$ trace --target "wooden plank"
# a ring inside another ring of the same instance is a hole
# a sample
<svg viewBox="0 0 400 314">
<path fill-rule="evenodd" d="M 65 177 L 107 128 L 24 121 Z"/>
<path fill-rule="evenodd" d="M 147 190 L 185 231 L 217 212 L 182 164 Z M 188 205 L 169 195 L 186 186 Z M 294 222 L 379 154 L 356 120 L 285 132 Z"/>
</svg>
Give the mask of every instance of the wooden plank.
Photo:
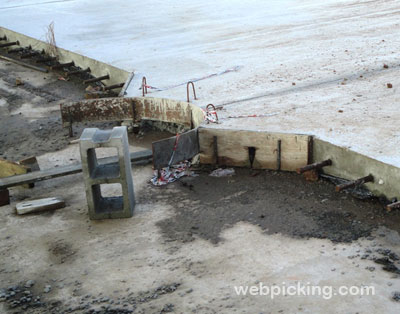
<svg viewBox="0 0 400 314">
<path fill-rule="evenodd" d="M 253 168 L 258 169 L 276 169 L 278 156 L 277 144 L 280 139 L 281 143 L 281 155 L 280 162 L 281 170 L 294 171 L 298 168 L 307 164 L 308 160 L 309 138 L 311 136 L 305 135 L 263 132 L 243 130 L 223 129 L 208 128 L 200 127 L 199 130 L 200 162 L 206 164 L 211 164 L 215 163 L 214 149 L 213 144 L 213 137 L 216 136 L 218 141 L 218 165 L 245 167 L 250 167 L 249 154 L 249 147 L 254 147 L 256 150 L 255 158 L 253 164 Z"/>
<path fill-rule="evenodd" d="M 192 117 L 191 108 L 190 104 L 185 102 L 168 99 L 147 97 L 136 97 L 132 99 L 134 106 L 134 111 L 135 121 L 146 120 L 161 121 L 163 122 L 174 123 L 182 125 L 188 129 L 192 129 Z"/>
<path fill-rule="evenodd" d="M 120 121 L 134 118 L 133 108 L 131 99 L 127 98 L 120 98 L 106 98 L 85 100 L 69 103 L 61 103 L 60 107 L 62 122 L 64 127 L 69 125 L 74 122 L 82 122 L 91 121 L 95 122 L 100 121 Z"/>
<path fill-rule="evenodd" d="M 3 189 L 27 183 L 32 183 L 49 179 L 63 176 L 70 175 L 82 172 L 82 168 L 81 164 L 76 164 L 38 171 L 25 174 L 13 176 L 5 178 L 0 179 L 0 189 Z M 142 151 L 130 153 L 131 162 L 136 162 L 153 158 L 152 157 L 152 150 L 144 150 Z M 119 162 L 117 155 L 112 157 L 100 158 L 99 160 L 99 164 L 110 164 Z"/>
<path fill-rule="evenodd" d="M 28 201 L 23 202 L 19 203 L 16 204 L 16 208 L 17 214 L 21 215 L 31 213 L 39 212 L 44 211 L 53 210 L 65 207 L 65 202 L 62 198 L 52 197 L 50 198 L 46 198 Z"/>
<path fill-rule="evenodd" d="M 194 157 L 199 153 L 198 130 L 197 128 L 179 135 L 177 146 L 176 150 L 171 163 L 172 165 L 177 163 Z M 168 165 L 171 159 L 176 141 L 176 136 L 166 139 L 158 141 L 152 143 L 153 157 L 153 164 L 155 169 L 160 169 Z"/>
</svg>

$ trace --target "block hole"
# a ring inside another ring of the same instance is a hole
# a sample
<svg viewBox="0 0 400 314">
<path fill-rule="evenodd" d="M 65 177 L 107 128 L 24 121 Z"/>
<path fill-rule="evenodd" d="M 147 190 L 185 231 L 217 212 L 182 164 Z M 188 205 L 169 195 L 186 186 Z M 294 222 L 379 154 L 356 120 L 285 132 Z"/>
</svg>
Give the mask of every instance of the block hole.
<svg viewBox="0 0 400 314">
<path fill-rule="evenodd" d="M 88 161 L 89 173 L 92 179 L 99 178 L 118 178 L 120 175 L 120 167 L 118 162 L 113 164 L 103 165 L 109 163 L 110 160 L 101 161 L 100 159 L 105 158 L 115 157 L 116 162 L 119 160 L 118 155 L 118 149 L 115 147 L 100 147 L 102 148 L 89 149 L 87 153 L 88 155 Z"/>
<path fill-rule="evenodd" d="M 102 184 L 100 185 L 100 189 L 101 197 L 105 198 L 114 197 L 119 197 L 123 195 L 122 189 L 122 185 L 119 183 L 115 183 L 111 184 Z"/>
</svg>

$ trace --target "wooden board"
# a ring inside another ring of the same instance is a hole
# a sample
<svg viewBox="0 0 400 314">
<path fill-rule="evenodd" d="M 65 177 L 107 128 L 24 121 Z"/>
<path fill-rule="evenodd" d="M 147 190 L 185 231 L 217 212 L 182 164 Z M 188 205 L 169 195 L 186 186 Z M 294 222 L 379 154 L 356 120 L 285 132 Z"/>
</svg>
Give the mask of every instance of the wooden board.
<svg viewBox="0 0 400 314">
<path fill-rule="evenodd" d="M 307 135 L 263 132 L 243 130 L 223 129 L 205 128 L 200 126 L 199 130 L 200 162 L 206 164 L 215 164 L 214 144 L 213 137 L 217 136 L 218 160 L 219 165 L 246 167 L 250 167 L 249 154 L 249 147 L 254 147 L 256 150 L 253 168 L 258 169 L 277 169 L 278 144 L 278 140 L 281 140 L 281 170 L 294 171 L 308 163 L 309 146 L 309 142 L 312 138 Z"/>
<path fill-rule="evenodd" d="M 73 164 L 75 165 L 70 165 L 28 173 L 26 174 L 18 175 L 0 179 L 0 189 L 3 189 L 28 183 L 32 183 L 49 179 L 78 173 L 82 172 L 82 164 Z M 144 150 L 142 151 L 130 153 L 131 162 L 136 162 L 144 160 L 152 159 L 152 150 Z M 111 157 L 101 158 L 98 160 L 100 164 L 104 164 L 117 163 L 119 158 L 116 156 Z"/>
<path fill-rule="evenodd" d="M 179 135 L 177 146 L 177 148 L 173 157 L 172 165 L 185 160 L 190 159 L 197 155 L 199 153 L 198 130 L 197 128 Z M 162 140 L 158 141 L 152 143 L 153 157 L 153 164 L 155 169 L 160 169 L 168 165 L 171 159 L 176 140 L 176 136 Z"/>
<path fill-rule="evenodd" d="M 52 197 L 50 198 L 46 198 L 35 200 L 27 201 L 19 203 L 16 204 L 16 210 L 18 215 L 20 215 L 44 211 L 53 210 L 65 207 L 65 202 L 62 198 Z"/>
</svg>

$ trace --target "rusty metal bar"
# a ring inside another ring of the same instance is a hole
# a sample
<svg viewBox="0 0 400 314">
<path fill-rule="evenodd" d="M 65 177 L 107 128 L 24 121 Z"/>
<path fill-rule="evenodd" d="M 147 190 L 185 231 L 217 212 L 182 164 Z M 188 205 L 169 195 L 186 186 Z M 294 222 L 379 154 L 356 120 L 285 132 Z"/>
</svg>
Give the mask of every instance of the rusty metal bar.
<svg viewBox="0 0 400 314">
<path fill-rule="evenodd" d="M 346 189 L 362 185 L 363 184 L 369 182 L 373 182 L 374 180 L 374 178 L 372 174 L 369 174 L 368 176 L 352 181 L 338 185 L 337 185 L 335 189 L 338 193 L 339 192 Z"/>
<path fill-rule="evenodd" d="M 40 54 L 42 52 L 36 51 L 32 51 L 21 55 L 20 58 L 23 59 L 29 58 Z"/>
<path fill-rule="evenodd" d="M 99 77 L 86 80 L 83 81 L 83 84 L 87 84 L 100 81 L 103 80 L 108 80 L 110 78 L 108 74 L 107 75 L 101 76 Z"/>
<path fill-rule="evenodd" d="M 190 99 L 189 96 L 189 86 L 191 83 L 192 87 L 194 96 L 194 100 L 197 100 L 196 95 L 194 84 L 193 82 L 189 81 L 187 84 L 187 101 L 188 103 Z"/>
<path fill-rule="evenodd" d="M 386 206 L 386 210 L 389 212 L 394 209 L 400 209 L 400 201 L 399 201 L 397 202 L 396 202 L 389 204 Z"/>
<path fill-rule="evenodd" d="M 146 94 L 148 93 L 147 88 L 147 81 L 146 77 L 143 77 L 142 80 L 142 96 L 145 97 L 145 93 Z"/>
<path fill-rule="evenodd" d="M 60 63 L 50 67 L 52 71 L 53 70 L 58 69 L 71 66 L 74 66 L 74 62 L 72 61 L 70 62 L 64 63 Z"/>
<path fill-rule="evenodd" d="M 215 165 L 219 166 L 218 165 L 218 161 L 219 159 L 218 152 L 218 147 L 217 136 L 213 136 L 213 146 L 215 161 Z"/>
<path fill-rule="evenodd" d="M 0 48 L 9 47 L 9 46 L 18 45 L 20 44 L 19 41 L 14 41 L 16 42 L 12 42 L 1 44 L 0 43 Z"/>
<path fill-rule="evenodd" d="M 301 174 L 307 171 L 312 170 L 318 170 L 326 166 L 328 166 L 332 165 L 332 163 L 331 159 L 328 159 L 321 162 L 314 163 L 309 165 L 307 165 L 301 168 L 299 168 L 295 171 L 299 174 Z"/>
<path fill-rule="evenodd" d="M 65 76 L 78 75 L 86 73 L 90 73 L 91 71 L 92 70 L 88 67 L 87 69 L 82 69 L 68 72 L 64 73 L 67 75 Z"/>
<path fill-rule="evenodd" d="M 277 170 L 280 171 L 281 169 L 281 140 L 280 138 L 277 142 Z"/>
<path fill-rule="evenodd" d="M 54 61 L 56 60 L 56 57 L 46 57 L 39 59 L 34 62 L 36 63 L 42 63 Z"/>
<path fill-rule="evenodd" d="M 16 48 L 8 50 L 7 52 L 8 54 L 17 53 L 25 50 L 24 48 L 20 47 L 21 48 Z"/>
<path fill-rule="evenodd" d="M 118 84 L 111 85 L 109 86 L 105 86 L 103 87 L 103 91 L 105 91 L 114 89 L 121 88 L 124 86 L 124 83 L 120 83 Z"/>
<path fill-rule="evenodd" d="M 12 62 L 25 67 L 35 70 L 45 73 L 49 72 L 48 71 L 47 69 L 35 66 L 18 60 L 11 58 L 10 58 L 0 55 L 0 59 L 2 59 L 6 61 Z"/>
</svg>

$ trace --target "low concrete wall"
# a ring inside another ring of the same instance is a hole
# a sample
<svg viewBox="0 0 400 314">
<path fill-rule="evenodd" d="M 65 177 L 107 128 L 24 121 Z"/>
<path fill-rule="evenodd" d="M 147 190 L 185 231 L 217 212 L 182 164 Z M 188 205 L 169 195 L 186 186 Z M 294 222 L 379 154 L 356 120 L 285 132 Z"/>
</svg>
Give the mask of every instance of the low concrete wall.
<svg viewBox="0 0 400 314">
<path fill-rule="evenodd" d="M 62 63 L 73 61 L 78 66 L 84 69 L 90 67 L 92 75 L 96 77 L 102 76 L 108 74 L 110 79 L 104 81 L 106 85 L 110 85 L 122 83 L 125 83 L 128 78 L 130 73 L 126 71 L 113 66 L 90 58 L 61 48 L 57 48 L 59 60 Z M 25 47 L 31 45 L 33 49 L 49 51 L 49 44 L 31 37 L 0 27 L 0 37 L 7 36 L 8 41 L 19 41 L 21 47 Z"/>
<path fill-rule="evenodd" d="M 322 140 L 314 138 L 313 155 L 314 162 L 319 162 L 328 159 L 332 159 L 332 166 L 324 167 L 324 172 L 331 175 L 351 180 L 357 179 L 372 174 L 374 177 L 374 183 L 366 183 L 366 187 L 376 196 L 385 196 L 389 199 L 400 196 L 400 169 L 396 167 L 371 158 L 343 147 L 338 146 Z"/>
</svg>

